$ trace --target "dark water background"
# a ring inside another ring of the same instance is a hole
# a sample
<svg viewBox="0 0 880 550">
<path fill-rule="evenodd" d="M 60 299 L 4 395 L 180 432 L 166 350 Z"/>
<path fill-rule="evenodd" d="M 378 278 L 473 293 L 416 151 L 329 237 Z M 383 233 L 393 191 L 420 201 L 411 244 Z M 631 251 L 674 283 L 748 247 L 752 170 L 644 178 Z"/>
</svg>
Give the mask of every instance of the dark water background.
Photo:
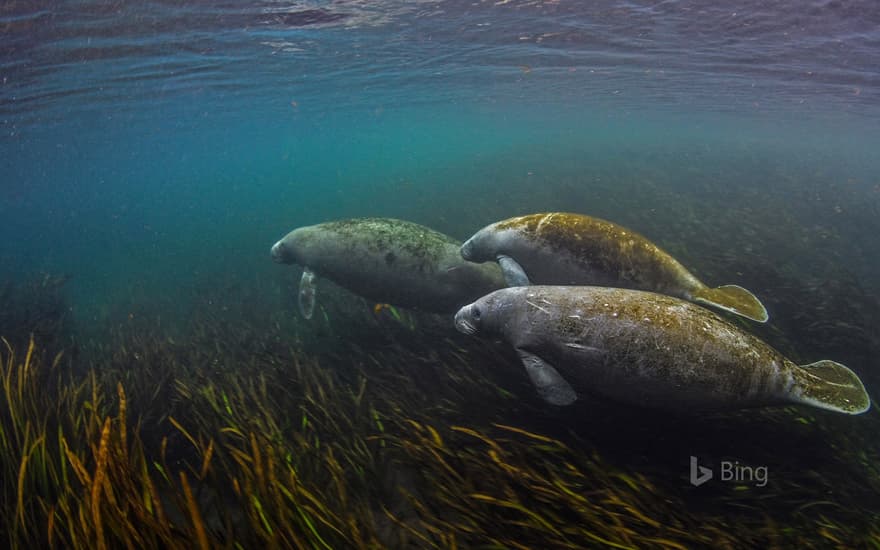
<svg viewBox="0 0 880 550">
<path fill-rule="evenodd" d="M 880 7 L 873 1 L 749 2 L 673 1 L 555 2 L 517 1 L 154 2 L 5 2 L 0 8 L 0 278 L 25 282 L 46 273 L 68 276 L 69 318 L 79 341 L 94 340 L 131 315 L 159 315 L 169 327 L 182 326 L 208 288 L 248 288 L 268 313 L 293 312 L 291 291 L 297 271 L 272 264 L 267 251 L 273 242 L 294 227 L 347 216 L 393 216 L 420 222 L 462 239 L 491 221 L 533 211 L 568 210 L 599 216 L 635 228 L 668 250 L 709 284 L 740 283 L 765 300 L 771 315 L 770 326 L 754 330 L 801 362 L 831 356 L 859 372 L 873 396 L 880 391 L 878 284 L 880 277 Z"/>
</svg>

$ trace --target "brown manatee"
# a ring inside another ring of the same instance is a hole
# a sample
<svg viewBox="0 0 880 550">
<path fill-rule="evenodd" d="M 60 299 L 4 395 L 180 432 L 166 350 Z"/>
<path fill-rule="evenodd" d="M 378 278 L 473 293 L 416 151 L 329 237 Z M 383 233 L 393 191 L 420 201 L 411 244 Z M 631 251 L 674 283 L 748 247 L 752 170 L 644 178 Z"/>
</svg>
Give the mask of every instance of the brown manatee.
<svg viewBox="0 0 880 550">
<path fill-rule="evenodd" d="M 289 233 L 272 247 L 271 254 L 275 262 L 301 265 L 304 269 L 299 290 L 299 307 L 304 317 L 310 318 L 314 309 L 316 276 L 325 277 L 361 296 L 375 301 L 440 313 L 450 313 L 480 296 L 504 286 L 504 280 L 498 265 L 480 265 L 462 260 L 459 250 L 461 243 L 453 238 L 416 223 L 390 218 L 360 218 L 335 221 L 297 228 Z"/>
<path fill-rule="evenodd" d="M 646 238 L 631 230 L 602 219 L 572 213 L 539 213 L 499 221 L 480 230 L 463 244 L 461 254 L 467 260 L 477 262 L 498 261 L 510 286 L 535 284 L 586 285 L 610 286 L 653 291 L 716 307 L 759 322 L 766 322 L 768 318 L 766 310 L 759 300 L 746 289 L 733 284 L 712 288 L 701 282 L 674 258 Z"/>
<path fill-rule="evenodd" d="M 468 334 L 481 333 L 502 337 L 515 347 L 540 395 L 552 404 L 565 405 L 575 401 L 578 391 L 589 392 L 632 404 L 687 411 L 740 408 L 797 403 L 848 414 L 859 414 L 868 410 L 871 402 L 859 378 L 849 368 L 829 360 L 798 366 L 758 338 L 734 326 L 707 309 L 670 296 L 628 289 L 581 286 L 526 286 L 500 289 L 462 308 L 455 316 L 456 329 Z"/>
</svg>

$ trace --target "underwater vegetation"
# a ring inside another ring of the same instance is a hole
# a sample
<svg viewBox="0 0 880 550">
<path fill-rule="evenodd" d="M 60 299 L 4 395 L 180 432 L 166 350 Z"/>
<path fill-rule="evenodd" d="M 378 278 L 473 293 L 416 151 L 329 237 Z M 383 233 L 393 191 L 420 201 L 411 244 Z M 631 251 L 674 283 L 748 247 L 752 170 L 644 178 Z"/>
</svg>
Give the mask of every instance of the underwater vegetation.
<svg viewBox="0 0 880 550">
<path fill-rule="evenodd" d="M 219 285 L 199 289 L 184 329 L 171 329 L 149 315 L 118 320 L 100 341 L 77 342 L 77 350 L 48 351 L 37 334 L 23 344 L 6 337 L 0 345 L 0 537 L 8 547 L 91 548 L 468 548 L 668 548 L 715 547 L 880 548 L 880 472 L 877 407 L 857 420 L 794 407 L 749 411 L 703 418 L 667 417 L 590 399 L 558 411 L 540 402 L 510 351 L 457 335 L 445 317 L 381 308 L 329 286 L 311 323 L 297 319 L 293 291 L 283 310 L 269 309 L 257 286 Z M 769 467 L 767 485 L 714 481 L 698 488 L 688 484 L 688 458 L 691 454 L 710 465 L 724 459 Z"/>
</svg>

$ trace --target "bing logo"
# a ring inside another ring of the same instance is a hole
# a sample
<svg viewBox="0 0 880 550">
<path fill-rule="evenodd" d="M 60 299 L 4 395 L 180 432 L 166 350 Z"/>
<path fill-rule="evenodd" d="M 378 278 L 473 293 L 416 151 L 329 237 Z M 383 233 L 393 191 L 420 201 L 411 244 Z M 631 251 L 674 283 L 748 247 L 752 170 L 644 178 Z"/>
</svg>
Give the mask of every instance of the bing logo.
<svg viewBox="0 0 880 550">
<path fill-rule="evenodd" d="M 719 479 L 723 481 L 732 481 L 738 483 L 751 483 L 758 487 L 765 487 L 768 481 L 768 470 L 767 466 L 752 467 L 752 466 L 741 465 L 738 461 L 722 461 L 720 464 L 720 474 Z M 712 469 L 704 466 L 700 466 L 696 456 L 690 456 L 689 480 L 693 486 L 698 487 L 713 479 L 714 473 Z"/>
</svg>

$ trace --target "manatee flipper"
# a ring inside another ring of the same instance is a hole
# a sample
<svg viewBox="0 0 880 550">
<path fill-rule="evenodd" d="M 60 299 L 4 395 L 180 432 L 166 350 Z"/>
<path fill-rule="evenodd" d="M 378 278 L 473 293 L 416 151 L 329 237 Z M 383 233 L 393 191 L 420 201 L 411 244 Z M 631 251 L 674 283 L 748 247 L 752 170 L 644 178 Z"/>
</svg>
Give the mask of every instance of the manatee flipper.
<svg viewBox="0 0 880 550">
<path fill-rule="evenodd" d="M 502 270 L 503 275 L 509 287 L 528 286 L 531 284 L 527 275 L 521 266 L 511 257 L 504 255 L 498 255 L 496 259 Z"/>
<path fill-rule="evenodd" d="M 306 267 L 303 271 L 299 286 L 298 297 L 298 303 L 300 312 L 306 320 L 311 319 L 314 311 L 315 303 L 316 283 L 315 281 L 316 277 L 315 273 Z"/>
<path fill-rule="evenodd" d="M 793 401 L 832 411 L 855 415 L 863 413 L 870 409 L 871 401 L 861 381 L 855 373 L 843 365 L 830 360 L 821 360 L 817 362 L 801 366 L 795 371 L 795 386 L 789 390 L 789 396 Z"/>
<path fill-rule="evenodd" d="M 747 318 L 762 323 L 767 321 L 769 317 L 765 307 L 751 292 L 737 285 L 725 285 L 714 288 L 704 287 L 693 293 L 693 301 L 715 307 Z"/>
<path fill-rule="evenodd" d="M 566 380 L 561 376 L 555 368 L 536 355 L 518 348 L 518 353 L 530 379 L 535 386 L 539 396 L 549 403 L 560 406 L 571 405 L 577 398 L 576 393 Z"/>
</svg>

